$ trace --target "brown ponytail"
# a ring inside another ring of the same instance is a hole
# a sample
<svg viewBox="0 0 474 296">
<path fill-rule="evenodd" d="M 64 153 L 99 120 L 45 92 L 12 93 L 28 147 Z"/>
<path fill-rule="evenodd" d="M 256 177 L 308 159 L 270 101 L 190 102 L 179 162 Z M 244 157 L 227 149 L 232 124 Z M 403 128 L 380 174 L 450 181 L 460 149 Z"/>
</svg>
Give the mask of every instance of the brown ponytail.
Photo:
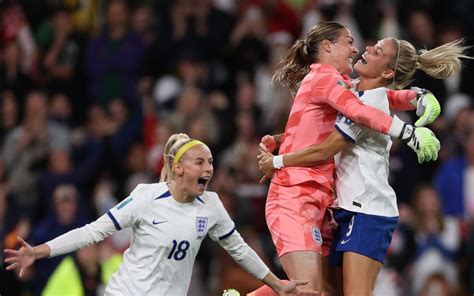
<svg viewBox="0 0 474 296">
<path fill-rule="evenodd" d="M 319 47 L 323 40 L 328 40 L 332 42 L 336 42 L 340 36 L 341 30 L 346 28 L 345 26 L 337 22 L 322 22 L 311 29 L 304 40 L 300 39 L 296 41 L 286 54 L 280 63 L 272 79 L 272 82 L 289 88 L 292 94 L 295 95 L 301 81 L 310 70 L 310 65 L 318 61 Z"/>
</svg>

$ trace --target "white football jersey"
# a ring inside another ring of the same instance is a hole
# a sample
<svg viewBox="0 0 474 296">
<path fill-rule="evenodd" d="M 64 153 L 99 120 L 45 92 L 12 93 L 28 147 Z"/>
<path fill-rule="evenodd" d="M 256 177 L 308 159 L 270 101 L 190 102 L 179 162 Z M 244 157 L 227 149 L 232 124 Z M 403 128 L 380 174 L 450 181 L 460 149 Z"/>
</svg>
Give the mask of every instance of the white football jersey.
<svg viewBox="0 0 474 296">
<path fill-rule="evenodd" d="M 106 295 L 186 295 L 191 277 L 192 267 L 203 239 L 207 234 L 214 240 L 224 239 L 232 234 L 235 230 L 235 226 L 215 192 L 206 192 L 191 203 L 179 203 L 171 195 L 166 183 L 155 184 L 141 184 L 125 199 L 115 207 L 110 210 L 107 214 L 118 230 L 127 227 L 133 227 L 132 242 L 129 249 L 124 252 L 123 262 L 119 269 L 112 277 L 106 289 Z"/>
<path fill-rule="evenodd" d="M 337 199 L 334 205 L 350 211 L 389 217 L 398 217 L 398 210 L 395 192 L 388 183 L 389 171 L 389 154 L 392 142 L 389 136 L 356 124 L 344 116 L 339 114 L 336 121 L 336 129 L 352 142 L 356 144 L 347 147 L 335 156 L 336 176 L 336 185 Z M 370 105 L 390 114 L 387 92 L 387 88 L 382 87 L 358 93 L 359 97 L 366 105 Z"/>
</svg>

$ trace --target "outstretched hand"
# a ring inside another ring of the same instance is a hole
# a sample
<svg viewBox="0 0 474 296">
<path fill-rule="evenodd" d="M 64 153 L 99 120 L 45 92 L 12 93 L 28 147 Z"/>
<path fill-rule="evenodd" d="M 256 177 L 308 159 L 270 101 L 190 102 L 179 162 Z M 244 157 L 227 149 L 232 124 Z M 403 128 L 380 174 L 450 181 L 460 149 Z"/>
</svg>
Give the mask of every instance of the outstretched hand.
<svg viewBox="0 0 474 296">
<path fill-rule="evenodd" d="M 21 245 L 20 250 L 6 249 L 3 251 L 10 256 L 3 261 L 9 264 L 6 268 L 6 270 L 12 270 L 18 267 L 20 268 L 19 277 L 22 277 L 26 269 L 33 264 L 36 259 L 34 255 L 33 248 L 20 237 L 17 237 L 18 241 Z"/>
<path fill-rule="evenodd" d="M 284 285 L 281 292 L 278 294 L 284 296 L 290 295 L 305 296 L 314 296 L 319 295 L 319 293 L 315 291 L 304 291 L 299 289 L 298 286 L 304 285 L 308 284 L 308 281 L 300 280 L 291 280 Z"/>
</svg>

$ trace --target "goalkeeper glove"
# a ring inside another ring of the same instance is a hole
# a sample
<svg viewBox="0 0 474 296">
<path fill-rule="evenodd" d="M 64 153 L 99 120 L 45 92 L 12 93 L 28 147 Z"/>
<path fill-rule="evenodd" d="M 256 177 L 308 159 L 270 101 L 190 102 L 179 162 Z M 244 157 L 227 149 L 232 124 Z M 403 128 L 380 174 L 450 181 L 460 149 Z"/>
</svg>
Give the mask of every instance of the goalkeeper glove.
<svg viewBox="0 0 474 296">
<path fill-rule="evenodd" d="M 399 138 L 404 142 L 417 154 L 418 160 L 420 164 L 425 161 L 429 161 L 431 160 L 435 161 L 438 157 L 438 153 L 440 149 L 440 143 L 434 134 L 430 129 L 423 127 L 415 127 L 409 124 L 405 123 Z"/>
<path fill-rule="evenodd" d="M 421 117 L 415 122 L 415 127 L 425 126 L 434 122 L 441 112 L 441 108 L 439 103 L 435 96 L 430 92 L 428 90 L 416 87 L 412 87 L 411 89 L 416 91 L 417 95 L 416 108 L 416 114 Z"/>
</svg>

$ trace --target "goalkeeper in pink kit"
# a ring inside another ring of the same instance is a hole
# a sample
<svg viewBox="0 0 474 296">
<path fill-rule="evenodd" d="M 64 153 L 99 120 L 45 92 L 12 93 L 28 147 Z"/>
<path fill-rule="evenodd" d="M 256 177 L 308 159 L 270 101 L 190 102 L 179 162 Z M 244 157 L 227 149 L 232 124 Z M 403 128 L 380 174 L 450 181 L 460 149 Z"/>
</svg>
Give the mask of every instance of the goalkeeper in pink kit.
<svg viewBox="0 0 474 296">
<path fill-rule="evenodd" d="M 281 66 L 274 75 L 274 80 L 288 87 L 296 95 L 283 137 L 275 140 L 281 143 L 279 154 L 289 153 L 324 141 L 334 129 L 334 125 L 338 111 L 358 123 L 385 134 L 399 138 L 417 153 L 419 160 L 430 160 L 436 156 L 439 149 L 439 143 L 430 129 L 414 127 L 377 109 L 364 105 L 350 90 L 350 80 L 348 76 L 352 71 L 353 58 L 358 52 L 354 45 L 350 30 L 337 22 L 325 22 L 313 27 L 305 40 L 298 40 L 287 54 Z M 326 209 L 333 201 L 334 163 L 332 158 L 316 166 L 310 167 L 291 167 L 277 171 L 271 183 L 267 199 L 266 212 L 267 223 L 283 267 L 289 278 L 300 278 L 310 281 L 306 288 L 322 292 L 323 288 L 323 255 L 329 254 L 329 245 L 325 244 L 331 236 L 332 227 L 325 220 Z M 416 92 L 411 90 L 390 93 L 389 99 L 393 109 L 415 109 L 411 102 L 416 101 Z M 425 112 L 431 122 L 440 113 L 435 97 L 430 98 L 423 98 L 424 103 L 430 102 L 434 105 L 428 105 Z M 257 291 L 253 295 L 268 295 Z"/>
</svg>

